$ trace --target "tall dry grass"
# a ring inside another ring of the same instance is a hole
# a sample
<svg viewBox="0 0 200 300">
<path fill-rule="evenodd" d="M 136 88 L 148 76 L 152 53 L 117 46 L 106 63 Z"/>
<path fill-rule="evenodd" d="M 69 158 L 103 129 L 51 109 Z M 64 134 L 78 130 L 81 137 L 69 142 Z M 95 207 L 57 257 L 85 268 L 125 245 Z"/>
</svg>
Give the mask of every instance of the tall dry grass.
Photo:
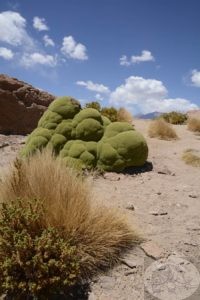
<svg viewBox="0 0 200 300">
<path fill-rule="evenodd" d="M 188 126 L 188 129 L 191 131 L 196 132 L 200 132 L 200 118 L 192 118 L 192 117 L 188 119 L 188 124 L 187 122 Z"/>
<path fill-rule="evenodd" d="M 129 111 L 122 107 L 122 108 L 119 109 L 117 113 L 117 120 L 121 122 L 127 122 L 131 124 L 132 124 L 133 120 L 133 116 L 132 115 Z"/>
<path fill-rule="evenodd" d="M 0 200 L 6 203 L 10 203 L 14 200 L 21 198 L 24 208 L 31 199 L 39 200 L 38 210 L 40 226 L 43 228 L 53 227 L 60 231 L 65 240 L 70 240 L 77 246 L 80 259 L 81 274 L 82 278 L 88 278 L 103 268 L 110 267 L 113 263 L 117 262 L 121 254 L 139 240 L 137 233 L 133 230 L 127 222 L 126 216 L 115 210 L 101 207 L 95 204 L 95 200 L 91 195 L 90 187 L 81 176 L 77 176 L 77 173 L 71 168 L 66 168 L 62 161 L 54 157 L 48 150 L 39 152 L 28 160 L 16 160 L 14 167 L 10 173 L 0 184 Z"/>
<path fill-rule="evenodd" d="M 151 138 L 158 138 L 164 140 L 171 140 L 178 139 L 176 132 L 171 125 L 164 120 L 160 118 L 152 121 L 149 127 L 148 133 Z"/>
<path fill-rule="evenodd" d="M 183 153 L 182 158 L 185 163 L 194 167 L 200 167 L 200 155 L 199 151 L 193 149 L 189 149 L 187 150 Z"/>
</svg>

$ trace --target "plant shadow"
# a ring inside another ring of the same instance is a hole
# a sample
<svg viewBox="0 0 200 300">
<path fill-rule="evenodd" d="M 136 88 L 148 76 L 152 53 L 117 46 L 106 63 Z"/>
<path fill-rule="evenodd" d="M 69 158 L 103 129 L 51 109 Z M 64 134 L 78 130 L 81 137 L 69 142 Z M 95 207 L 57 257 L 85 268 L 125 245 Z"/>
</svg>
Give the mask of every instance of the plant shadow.
<svg viewBox="0 0 200 300">
<path fill-rule="evenodd" d="M 153 166 L 152 162 L 147 161 L 143 166 L 137 167 L 128 167 L 123 170 L 125 171 L 122 171 L 122 174 L 132 175 L 136 175 L 142 173 L 151 172 L 153 170 Z"/>
</svg>

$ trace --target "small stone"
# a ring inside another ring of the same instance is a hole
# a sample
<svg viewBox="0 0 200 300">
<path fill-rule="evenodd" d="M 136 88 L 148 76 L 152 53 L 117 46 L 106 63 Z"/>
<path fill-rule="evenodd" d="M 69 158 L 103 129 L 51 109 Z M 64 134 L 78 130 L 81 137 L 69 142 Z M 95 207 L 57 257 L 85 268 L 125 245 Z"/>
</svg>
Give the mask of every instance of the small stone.
<svg viewBox="0 0 200 300">
<path fill-rule="evenodd" d="M 135 260 L 127 259 L 122 259 L 121 262 L 127 266 L 132 269 L 137 267 L 137 262 L 136 264 Z"/>
<path fill-rule="evenodd" d="M 4 141 L 1 145 L 0 143 L 0 148 L 3 148 L 9 146 L 9 143 L 5 142 Z"/>
<path fill-rule="evenodd" d="M 152 258 L 157 259 L 158 259 L 164 256 L 164 252 L 166 252 L 162 248 L 152 241 L 149 241 L 145 242 L 140 245 L 141 249 L 145 252 L 146 255 Z"/>
<path fill-rule="evenodd" d="M 136 269 L 132 271 L 128 271 L 124 273 L 125 276 L 129 276 L 134 274 L 138 271 Z"/>
<path fill-rule="evenodd" d="M 134 205 L 131 204 L 127 206 L 126 209 L 133 211 L 135 210 L 135 209 Z"/>
<path fill-rule="evenodd" d="M 188 196 L 191 198 L 197 198 L 199 197 L 195 194 L 189 194 Z"/>
<path fill-rule="evenodd" d="M 159 195 L 163 194 L 160 192 L 155 193 L 158 195 Z"/>
<path fill-rule="evenodd" d="M 105 178 L 103 179 L 107 179 L 111 181 L 118 181 L 124 178 L 124 175 L 123 174 L 119 174 L 111 172 L 107 173 L 104 173 L 103 177 Z"/>
<path fill-rule="evenodd" d="M 186 245 L 197 247 L 199 245 L 197 243 L 193 242 L 184 242 L 185 246 Z"/>
<path fill-rule="evenodd" d="M 160 211 L 161 212 L 157 211 L 153 211 L 151 212 L 150 213 L 150 214 L 156 216 L 161 216 L 169 214 L 167 213 L 169 212 L 162 211 L 164 212 Z"/>
</svg>

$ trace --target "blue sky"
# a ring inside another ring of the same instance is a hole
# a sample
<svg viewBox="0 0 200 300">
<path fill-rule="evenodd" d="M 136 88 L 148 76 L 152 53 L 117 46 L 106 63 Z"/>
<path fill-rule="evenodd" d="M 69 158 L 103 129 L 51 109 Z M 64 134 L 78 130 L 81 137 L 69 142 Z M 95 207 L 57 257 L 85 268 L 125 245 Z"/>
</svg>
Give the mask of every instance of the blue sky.
<svg viewBox="0 0 200 300">
<path fill-rule="evenodd" d="M 83 103 L 89 101 L 100 101 L 102 105 L 122 106 L 131 110 L 133 114 L 146 113 L 154 111 L 169 111 L 174 110 L 185 111 L 198 108 L 200 104 L 200 0 L 75 0 L 40 1 L 22 0 L 0 0 L 0 64 L 1 72 L 28 82 L 37 87 L 48 91 L 56 95 L 70 95 L 78 99 Z"/>
</svg>

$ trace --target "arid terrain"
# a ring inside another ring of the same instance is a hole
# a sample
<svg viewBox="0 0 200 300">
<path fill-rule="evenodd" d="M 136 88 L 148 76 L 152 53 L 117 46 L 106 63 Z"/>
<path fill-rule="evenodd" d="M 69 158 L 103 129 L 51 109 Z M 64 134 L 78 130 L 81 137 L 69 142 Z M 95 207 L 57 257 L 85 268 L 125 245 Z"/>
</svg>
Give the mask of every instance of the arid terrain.
<svg viewBox="0 0 200 300">
<path fill-rule="evenodd" d="M 188 131 L 186 125 L 173 125 L 180 139 L 173 141 L 166 141 L 149 138 L 147 133 L 150 120 L 134 120 L 135 128 L 139 131 L 146 137 L 149 148 L 148 164 L 140 170 L 130 170 L 125 173 L 118 174 L 114 173 L 105 173 L 104 175 L 90 178 L 94 196 L 94 199 L 98 199 L 103 205 L 116 207 L 124 211 L 132 224 L 133 228 L 137 228 L 144 239 L 141 245 L 132 250 L 121 263 L 108 273 L 97 278 L 91 285 L 91 290 L 89 294 L 89 299 L 110 300 L 118 299 L 122 300 L 157 299 L 144 290 L 144 276 L 147 265 L 148 266 L 156 260 L 163 259 L 164 262 L 170 257 L 181 257 L 191 262 L 196 268 L 200 270 L 200 219 L 199 215 L 200 209 L 200 168 L 196 168 L 185 164 L 181 157 L 184 151 L 190 148 L 200 150 L 200 136 Z M 10 163 L 12 162 L 18 151 L 23 145 L 25 137 L 21 136 L 8 136 L 0 135 L 0 177 L 7 170 Z M 171 300 L 178 299 L 179 294 L 172 293 L 179 293 L 176 285 L 171 290 Z M 200 287 L 199 289 L 188 299 L 200 299 Z M 172 277 L 170 284 L 175 285 L 176 279 Z"/>
</svg>

